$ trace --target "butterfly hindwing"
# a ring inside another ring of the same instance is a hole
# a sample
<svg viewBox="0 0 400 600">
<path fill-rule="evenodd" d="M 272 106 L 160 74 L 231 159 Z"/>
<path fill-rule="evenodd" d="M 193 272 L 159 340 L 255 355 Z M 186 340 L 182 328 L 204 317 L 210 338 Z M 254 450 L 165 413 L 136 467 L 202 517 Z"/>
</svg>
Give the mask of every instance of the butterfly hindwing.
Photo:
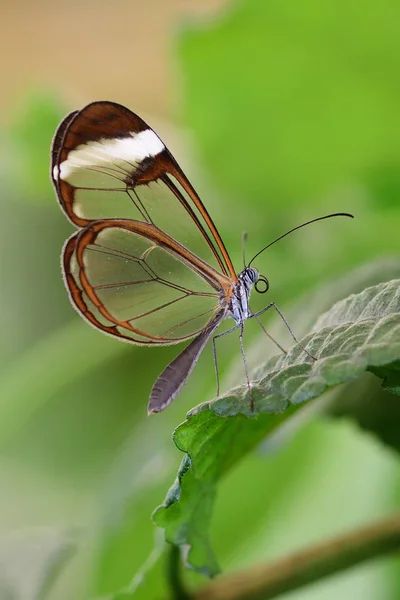
<svg viewBox="0 0 400 600">
<path fill-rule="evenodd" d="M 191 338 L 200 332 L 220 309 L 220 300 L 224 290 L 214 278 L 213 270 L 194 255 L 184 255 L 180 244 L 153 226 L 130 220 L 97 221 L 70 238 L 64 249 L 64 274 L 72 302 L 79 312 L 92 324 L 102 329 L 107 333 L 141 344 L 172 344 Z"/>
</svg>

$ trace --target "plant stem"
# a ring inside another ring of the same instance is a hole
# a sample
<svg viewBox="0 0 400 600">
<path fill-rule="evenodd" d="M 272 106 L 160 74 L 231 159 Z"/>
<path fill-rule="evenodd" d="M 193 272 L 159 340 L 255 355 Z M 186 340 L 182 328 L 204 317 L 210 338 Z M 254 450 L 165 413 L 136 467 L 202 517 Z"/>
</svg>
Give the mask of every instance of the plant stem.
<svg viewBox="0 0 400 600">
<path fill-rule="evenodd" d="M 182 581 L 180 548 L 174 545 L 170 545 L 167 561 L 167 578 L 170 588 L 171 598 L 174 600 L 190 600 L 190 595 L 186 590 Z"/>
<path fill-rule="evenodd" d="M 367 560 L 400 550 L 400 513 L 393 516 L 337 537 L 269 563 L 265 565 L 253 567 L 245 571 L 222 577 L 195 591 L 191 595 L 191 600 L 269 600 L 289 591 L 293 590 L 317 581 L 323 578 L 350 568 Z"/>
</svg>

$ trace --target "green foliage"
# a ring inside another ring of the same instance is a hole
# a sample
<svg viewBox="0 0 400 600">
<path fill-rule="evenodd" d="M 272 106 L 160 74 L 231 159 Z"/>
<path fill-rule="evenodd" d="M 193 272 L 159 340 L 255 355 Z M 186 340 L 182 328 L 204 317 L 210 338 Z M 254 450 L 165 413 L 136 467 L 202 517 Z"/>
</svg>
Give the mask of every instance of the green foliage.
<svg viewBox="0 0 400 600">
<path fill-rule="evenodd" d="M 379 367 L 391 371 L 392 364 L 397 365 L 393 372 L 398 374 L 398 362 L 400 358 L 400 279 L 368 288 L 339 302 L 319 318 L 311 333 L 302 340 L 302 344 L 318 359 L 314 363 L 309 360 L 299 346 L 294 347 L 287 355 L 273 359 L 257 371 L 257 380 L 251 391 L 255 407 L 254 414 L 250 411 L 250 393 L 242 386 L 210 402 L 201 405 L 190 412 L 187 420 L 175 430 L 174 441 L 178 448 L 186 454 L 179 471 L 177 481 L 170 490 L 163 505 L 153 514 L 156 524 L 166 529 L 166 540 L 180 546 L 189 546 L 188 563 L 194 569 L 211 576 L 218 572 L 218 566 L 208 539 L 208 533 L 216 489 L 220 478 L 262 439 L 276 429 L 301 403 L 317 397 L 330 387 L 351 381 L 359 377 L 368 369 Z M 293 409 L 281 415 L 289 406 Z M 272 413 L 279 416 L 272 419 Z"/>
<path fill-rule="evenodd" d="M 20 191 L 29 199 L 39 202 L 48 202 L 50 197 L 48 155 L 49 151 L 49 142 L 54 134 L 55 128 L 64 115 L 65 111 L 60 104 L 60 100 L 51 95 L 48 91 L 39 91 L 29 95 L 24 101 L 23 106 L 13 115 L 13 125 L 8 132 L 7 138 L 10 146 L 15 148 L 15 162 L 11 164 L 11 170 L 20 187 Z M 24 176 L 20 177 L 23 171 Z"/>
<path fill-rule="evenodd" d="M 223 18 L 205 27 L 194 27 L 181 36 L 180 54 L 186 86 L 185 108 L 210 171 L 221 186 L 246 199 L 246 209 L 259 204 L 267 199 L 275 213 L 283 200 L 287 206 L 298 206 L 299 201 L 312 205 L 316 194 L 343 180 L 356 181 L 374 163 L 374 180 L 387 181 L 388 203 L 399 193 L 399 179 L 394 176 L 399 169 L 397 134 L 392 125 L 396 122 L 399 91 L 393 85 L 393 74 L 400 68 L 400 44 L 397 25 L 388 26 L 388 16 L 398 8 L 395 0 L 385 0 L 380 6 L 369 0 L 360 11 L 358 0 L 340 1 L 329 0 L 321 6 L 318 0 L 282 3 L 277 0 L 261 3 L 255 0 L 237 3 Z M 372 197 L 371 202 L 378 202 L 378 197 Z"/>
<path fill-rule="evenodd" d="M 120 344 L 107 343 L 107 339 L 99 338 L 93 329 L 85 326 L 82 321 L 76 321 L 60 328 L 37 344 L 33 351 L 28 351 L 15 362 L 10 370 L 2 378 L 0 384 L 0 445 L 13 438 L 16 434 L 42 406 L 57 396 L 66 384 L 71 385 L 75 379 L 79 381 L 82 376 L 119 356 L 126 349 Z M 60 361 L 57 351 L 59 347 L 63 347 L 63 360 Z M 49 370 L 54 374 L 51 379 L 45 377 Z"/>
</svg>

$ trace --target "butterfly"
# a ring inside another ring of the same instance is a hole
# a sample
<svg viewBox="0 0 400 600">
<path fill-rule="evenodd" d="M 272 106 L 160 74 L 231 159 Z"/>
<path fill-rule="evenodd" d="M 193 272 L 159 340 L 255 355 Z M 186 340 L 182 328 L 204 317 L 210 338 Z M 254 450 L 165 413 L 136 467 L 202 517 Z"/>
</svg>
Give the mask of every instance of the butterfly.
<svg viewBox="0 0 400 600">
<path fill-rule="evenodd" d="M 106 101 L 97 101 L 67 115 L 56 130 L 51 151 L 51 177 L 61 209 L 77 230 L 65 243 L 62 253 L 62 267 L 64 279 L 72 305 L 87 322 L 109 335 L 138 345 L 163 346 L 192 340 L 185 348 L 163 371 L 153 386 L 148 405 L 149 413 L 160 412 L 171 403 L 187 380 L 207 342 L 212 338 L 214 359 L 216 367 L 216 339 L 236 329 L 240 331 L 239 338 L 248 388 L 250 383 L 243 345 L 243 325 L 246 319 L 257 318 L 269 308 L 275 308 L 288 327 L 294 340 L 298 342 L 281 312 L 273 302 L 257 313 L 250 311 L 249 300 L 252 288 L 261 293 L 268 292 L 269 282 L 251 264 L 271 243 L 256 254 L 240 273 L 236 272 L 224 243 L 209 213 L 175 159 L 155 132 L 140 117 L 121 105 Z M 218 336 L 213 334 L 226 317 L 231 317 L 236 325 Z M 336 213 L 309 222 L 338 215 L 353 216 L 346 213 Z M 220 391 L 217 367 L 217 395 Z M 284 234 L 281 238 L 308 222 Z"/>
</svg>

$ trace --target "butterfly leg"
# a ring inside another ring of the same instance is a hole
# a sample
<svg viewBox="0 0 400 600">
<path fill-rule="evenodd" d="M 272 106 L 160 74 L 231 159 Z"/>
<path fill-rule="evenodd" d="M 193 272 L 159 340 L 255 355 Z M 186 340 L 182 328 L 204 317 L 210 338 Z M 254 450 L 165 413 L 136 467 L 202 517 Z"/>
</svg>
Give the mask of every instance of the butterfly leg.
<svg viewBox="0 0 400 600">
<path fill-rule="evenodd" d="M 244 322 L 238 324 L 226 331 L 213 337 L 212 341 L 213 345 L 213 355 L 214 365 L 216 377 L 217 387 L 217 391 L 216 395 L 218 398 L 220 391 L 220 385 L 218 368 L 216 348 L 216 340 L 221 337 L 234 331 L 240 328 L 240 332 L 239 339 L 241 354 L 244 366 L 247 385 L 251 395 L 251 400 L 250 404 L 252 413 L 254 410 L 254 401 L 253 397 L 251 393 L 251 386 L 247 362 L 244 349 L 243 340 L 244 326 Z"/>
<path fill-rule="evenodd" d="M 284 349 L 279 343 L 266 329 L 261 321 L 258 317 L 258 313 L 256 314 L 251 311 L 252 313 L 250 317 L 248 318 L 255 318 L 258 323 L 263 331 L 272 342 L 280 349 L 283 354 L 287 354 L 287 350 Z"/>
<path fill-rule="evenodd" d="M 216 348 L 216 340 L 238 329 L 242 325 L 238 324 L 224 332 L 221 333 L 217 335 L 212 338 L 213 352 L 213 359 L 216 378 L 217 389 L 216 396 L 218 397 L 220 393 L 220 385 L 218 368 Z M 247 372 L 246 370 L 246 374 L 247 376 Z M 242 326 L 243 328 L 243 323 Z"/>
<path fill-rule="evenodd" d="M 256 313 L 251 314 L 249 318 L 255 318 L 258 322 L 258 317 L 265 313 L 265 312 L 271 308 L 274 308 L 286 326 L 289 332 L 293 339 L 302 349 L 314 362 L 318 359 L 311 354 L 307 350 L 296 337 L 289 324 L 283 314 L 274 302 L 271 303 L 261 310 Z"/>
<path fill-rule="evenodd" d="M 250 380 L 248 371 L 248 367 L 244 349 L 243 343 L 244 323 L 242 322 L 240 325 L 240 333 L 239 338 L 241 353 L 245 371 L 247 385 L 250 395 L 250 406 L 251 412 L 254 412 L 254 400 L 252 392 Z"/>
</svg>

